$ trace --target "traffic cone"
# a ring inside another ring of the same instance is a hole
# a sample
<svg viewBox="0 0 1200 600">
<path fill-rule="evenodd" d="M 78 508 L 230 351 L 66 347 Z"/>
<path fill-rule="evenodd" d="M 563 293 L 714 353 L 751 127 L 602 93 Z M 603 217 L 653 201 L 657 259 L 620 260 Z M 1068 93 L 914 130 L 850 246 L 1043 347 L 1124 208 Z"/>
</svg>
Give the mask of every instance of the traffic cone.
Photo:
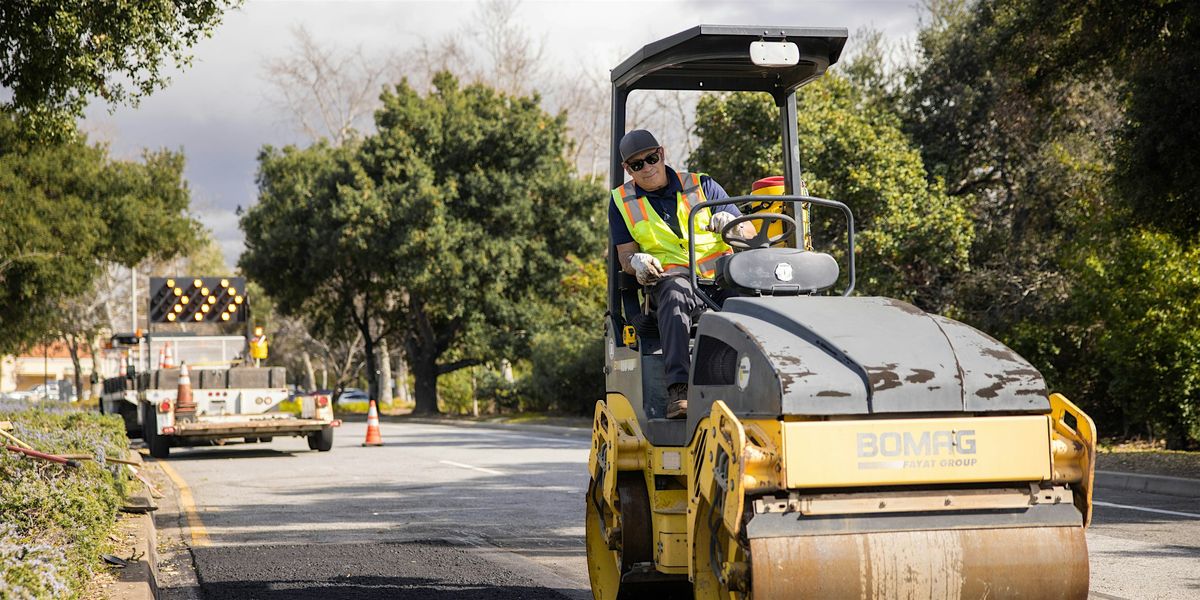
<svg viewBox="0 0 1200 600">
<path fill-rule="evenodd" d="M 373 398 L 370 402 L 367 420 L 367 428 L 366 437 L 362 446 L 383 446 L 379 425 L 379 419 L 375 401 Z"/>
<path fill-rule="evenodd" d="M 164 347 L 161 347 L 159 353 L 158 368 L 161 369 L 167 368 L 165 344 Z"/>
<path fill-rule="evenodd" d="M 193 400 L 192 389 L 189 372 L 185 362 L 180 367 L 175 412 L 177 413 L 195 413 L 196 406 Z"/>
<path fill-rule="evenodd" d="M 163 368 L 173 368 L 174 358 L 174 353 L 171 343 L 166 343 L 168 344 L 164 344 L 164 359 L 165 363 Z"/>
</svg>

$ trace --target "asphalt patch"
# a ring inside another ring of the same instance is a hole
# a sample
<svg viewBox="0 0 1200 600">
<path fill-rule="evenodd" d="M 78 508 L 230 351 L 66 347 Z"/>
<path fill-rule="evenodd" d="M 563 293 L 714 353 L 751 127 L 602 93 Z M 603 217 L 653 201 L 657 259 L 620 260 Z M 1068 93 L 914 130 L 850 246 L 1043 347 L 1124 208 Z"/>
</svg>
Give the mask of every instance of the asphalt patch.
<svg viewBox="0 0 1200 600">
<path fill-rule="evenodd" d="M 378 599 L 497 599 L 563 600 L 565 596 L 489 562 L 482 553 L 459 546 L 434 542 L 201 547 L 193 549 L 199 582 L 205 598 L 215 600 L 299 600 L 336 598 L 357 600 Z"/>
</svg>

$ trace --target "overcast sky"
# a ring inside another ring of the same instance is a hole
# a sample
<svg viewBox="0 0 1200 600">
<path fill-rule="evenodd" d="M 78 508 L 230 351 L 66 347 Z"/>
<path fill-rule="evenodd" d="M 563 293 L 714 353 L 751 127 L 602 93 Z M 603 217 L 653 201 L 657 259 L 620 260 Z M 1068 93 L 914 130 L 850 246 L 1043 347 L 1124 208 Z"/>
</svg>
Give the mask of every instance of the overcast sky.
<svg viewBox="0 0 1200 600">
<path fill-rule="evenodd" d="M 348 47 L 361 45 L 367 53 L 400 53 L 425 39 L 432 41 L 450 32 L 469 33 L 475 1 L 389 1 L 364 2 L 247 2 L 242 8 L 227 13 L 211 39 L 202 41 L 193 49 L 195 58 L 192 67 L 174 72 L 170 86 L 146 99 L 136 108 L 122 107 L 110 114 L 106 104 L 93 105 L 82 127 L 96 139 L 109 142 L 116 157 L 136 158 L 144 148 L 167 148 L 184 151 L 194 213 L 214 232 L 232 269 L 244 244 L 234 211 L 256 203 L 255 154 L 265 144 L 303 143 L 304 139 L 273 111 L 264 77 L 264 62 L 284 55 L 294 44 L 292 29 L 303 25 L 320 43 Z M 612 1 L 525 0 L 520 9 L 527 31 L 544 41 L 548 61 L 561 73 L 592 69 L 601 75 L 643 45 L 701 23 L 846 27 L 852 32 L 866 26 L 882 31 L 890 41 L 912 39 L 918 24 L 917 0 L 737 1 L 668 0 Z"/>
</svg>

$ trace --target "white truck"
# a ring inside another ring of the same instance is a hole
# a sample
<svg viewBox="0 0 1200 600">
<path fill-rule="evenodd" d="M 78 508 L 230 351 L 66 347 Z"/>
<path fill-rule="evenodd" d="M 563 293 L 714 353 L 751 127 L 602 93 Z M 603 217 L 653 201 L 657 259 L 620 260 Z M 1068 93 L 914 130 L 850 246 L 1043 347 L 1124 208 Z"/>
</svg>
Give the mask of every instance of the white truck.
<svg viewBox="0 0 1200 600">
<path fill-rule="evenodd" d="M 171 447 L 219 444 L 230 439 L 242 439 L 247 442 L 269 442 L 276 436 L 306 436 L 310 450 L 325 451 L 332 449 L 333 429 L 341 423 L 334 416 L 331 398 L 326 394 L 298 395 L 299 413 L 281 411 L 280 406 L 289 396 L 285 369 L 281 367 L 256 367 L 243 364 L 247 346 L 246 337 L 238 335 L 198 335 L 182 332 L 115 335 L 105 354 L 107 372 L 119 374 L 104 380 L 101 412 L 122 415 L 130 437 L 141 436 L 155 458 L 167 458 Z M 179 398 L 182 365 L 186 365 L 192 401 Z"/>
</svg>

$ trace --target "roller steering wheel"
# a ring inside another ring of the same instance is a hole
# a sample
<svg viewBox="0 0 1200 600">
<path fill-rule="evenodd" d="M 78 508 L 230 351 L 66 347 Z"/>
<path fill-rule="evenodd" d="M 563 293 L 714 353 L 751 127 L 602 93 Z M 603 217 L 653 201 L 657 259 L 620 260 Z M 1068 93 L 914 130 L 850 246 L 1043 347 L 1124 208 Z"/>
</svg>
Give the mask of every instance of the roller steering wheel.
<svg viewBox="0 0 1200 600">
<path fill-rule="evenodd" d="M 747 250 L 767 248 L 788 238 L 794 234 L 797 228 L 795 220 L 786 214 L 778 213 L 756 213 L 738 217 L 729 222 L 721 229 L 720 234 L 723 241 L 732 248 L 736 250 Z M 730 233 L 741 223 L 755 220 L 763 221 L 762 227 L 758 228 L 756 235 L 749 239 L 731 236 Z M 769 224 L 776 221 L 783 223 L 783 230 L 780 234 L 773 236 L 768 235 Z"/>
</svg>

